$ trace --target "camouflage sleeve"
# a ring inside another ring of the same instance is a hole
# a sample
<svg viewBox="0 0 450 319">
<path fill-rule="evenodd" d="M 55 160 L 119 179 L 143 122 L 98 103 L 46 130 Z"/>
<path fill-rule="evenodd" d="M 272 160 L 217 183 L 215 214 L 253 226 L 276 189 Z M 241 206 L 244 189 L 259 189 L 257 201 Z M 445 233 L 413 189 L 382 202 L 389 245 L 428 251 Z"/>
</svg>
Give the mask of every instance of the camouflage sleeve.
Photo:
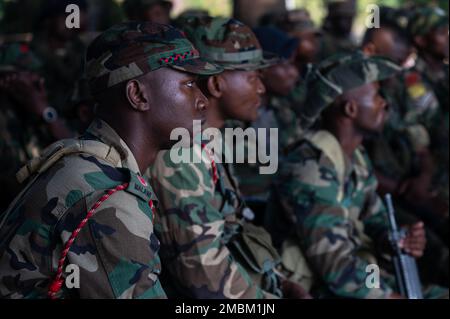
<svg viewBox="0 0 450 319">
<path fill-rule="evenodd" d="M 361 219 L 364 225 L 364 230 L 366 234 L 370 237 L 377 246 L 380 252 L 381 252 L 386 245 L 388 238 L 388 224 L 387 213 L 386 208 L 383 202 L 379 196 L 376 192 L 376 183 L 374 187 L 367 195 L 366 207 L 361 215 Z"/>
<path fill-rule="evenodd" d="M 95 214 L 81 231 L 75 242 L 68 256 L 68 262 L 78 266 L 80 270 L 80 280 L 79 297 L 89 299 L 93 298 L 108 299 L 134 299 L 165 298 L 165 294 L 158 279 L 161 267 L 158 255 L 159 243 L 153 231 L 152 214 L 150 207 L 146 202 L 126 191 L 116 193 L 103 203 Z M 96 192 L 85 200 L 81 200 L 69 210 L 58 231 L 64 242 L 68 241 L 71 232 L 80 223 L 79 211 L 86 212 L 104 193 Z M 72 194 L 71 198 L 76 198 L 76 194 Z"/>
<path fill-rule="evenodd" d="M 160 201 L 160 213 L 157 217 L 156 230 L 162 246 L 161 255 L 165 269 L 170 271 L 171 279 L 177 288 L 185 294 L 193 298 L 250 299 L 258 299 L 266 297 L 262 291 L 252 280 L 247 272 L 236 262 L 225 244 L 224 231 L 226 224 L 223 214 L 218 207 L 224 204 L 215 194 L 215 190 L 208 165 L 203 162 L 199 164 L 175 164 L 171 161 L 169 151 L 160 154 L 152 170 L 152 180 L 155 184 L 154 187 Z"/>
<path fill-rule="evenodd" d="M 365 163 L 368 175 L 364 181 L 364 185 L 361 192 L 364 194 L 364 206 L 362 207 L 360 219 L 361 219 L 364 225 L 364 231 L 372 240 L 381 252 L 388 239 L 389 225 L 387 210 L 384 203 L 377 192 L 378 187 L 378 183 L 372 163 L 367 152 L 363 149 L 359 149 L 356 154 L 359 156 L 361 163 Z"/>
<path fill-rule="evenodd" d="M 320 165 L 315 158 L 300 162 L 293 170 L 291 180 L 284 184 L 282 191 L 286 195 L 297 219 L 296 231 L 301 241 L 300 243 L 314 271 L 334 295 L 342 297 L 357 298 L 386 298 L 391 292 L 391 288 L 380 278 L 380 289 L 370 289 L 365 284 L 367 276 L 366 269 L 368 262 L 358 256 L 357 252 L 363 245 L 360 234 L 350 216 L 355 212 L 344 202 L 338 201 L 339 184 L 336 172 L 327 167 Z M 376 222 L 376 213 L 373 218 L 367 217 L 367 223 Z"/>
</svg>

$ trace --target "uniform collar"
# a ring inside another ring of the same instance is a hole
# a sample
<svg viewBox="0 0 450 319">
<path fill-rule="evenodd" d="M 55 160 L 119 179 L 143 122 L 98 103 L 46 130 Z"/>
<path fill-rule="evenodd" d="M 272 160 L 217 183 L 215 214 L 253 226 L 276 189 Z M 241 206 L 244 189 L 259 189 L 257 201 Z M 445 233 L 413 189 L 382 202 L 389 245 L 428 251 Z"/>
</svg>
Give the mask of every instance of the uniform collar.
<svg viewBox="0 0 450 319">
<path fill-rule="evenodd" d="M 119 154 L 121 159 L 122 167 L 126 168 L 135 173 L 141 175 L 140 169 L 134 156 L 132 152 L 128 146 L 125 142 L 112 127 L 108 125 L 105 121 L 96 118 L 87 130 L 87 133 L 94 136 L 104 143 L 113 147 Z"/>
</svg>

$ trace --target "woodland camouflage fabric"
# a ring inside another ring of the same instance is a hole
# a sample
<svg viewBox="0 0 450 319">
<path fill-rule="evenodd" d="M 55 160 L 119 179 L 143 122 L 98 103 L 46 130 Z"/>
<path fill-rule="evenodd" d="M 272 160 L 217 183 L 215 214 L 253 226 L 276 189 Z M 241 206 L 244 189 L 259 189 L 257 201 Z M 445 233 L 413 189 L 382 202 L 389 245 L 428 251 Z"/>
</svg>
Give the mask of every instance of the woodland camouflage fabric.
<svg viewBox="0 0 450 319">
<path fill-rule="evenodd" d="M 316 289 L 325 294 L 348 298 L 387 298 L 395 289 L 395 278 L 382 268 L 379 288 L 369 289 L 365 283 L 367 276 L 366 267 L 372 263 L 380 265 L 379 260 L 388 238 L 388 223 L 386 209 L 376 192 L 377 181 L 367 154 L 362 147 L 356 150 L 351 158 L 347 158 L 335 137 L 329 131 L 319 131 L 307 135 L 289 155 L 287 160 L 281 164 L 280 172 L 273 189 L 266 225 L 273 235 L 275 243 L 280 247 L 288 239 L 296 243 L 304 253 L 310 267 L 316 277 Z M 448 297 L 448 290 L 433 286 L 424 291 L 426 298 Z"/>
<path fill-rule="evenodd" d="M 21 178 L 38 169 L 42 171 L 1 217 L 0 232 L 0 297 L 5 298 L 46 298 L 49 285 L 54 277 L 63 247 L 72 233 L 94 204 L 110 189 L 128 182 L 128 188 L 113 195 L 103 203 L 79 234 L 68 255 L 67 263 L 80 266 L 80 289 L 70 290 L 63 288 L 58 297 L 67 298 L 164 298 L 165 294 L 158 279 L 161 269 L 158 253 L 159 243 L 153 231 L 153 213 L 149 204 L 150 200 L 157 204 L 153 191 L 146 180 L 141 177 L 137 163 L 129 148 L 116 132 L 103 121 L 96 120 L 81 139 L 59 142 L 48 148 L 40 160 L 35 160 L 22 171 Z M 43 169 L 46 163 L 53 163 L 49 168 Z M 64 157 L 58 155 L 69 151 Z"/>
<path fill-rule="evenodd" d="M 195 18 L 188 21 L 183 27 L 186 32 L 188 37 L 200 51 L 202 56 L 228 70 L 243 70 L 247 71 L 261 69 L 277 63 L 279 60 L 276 56 L 263 52 L 260 44 L 254 32 L 247 26 L 238 20 L 226 18 L 216 18 L 207 17 L 203 18 Z"/>
<path fill-rule="evenodd" d="M 242 211 L 244 204 L 239 193 L 237 185 L 229 165 L 217 163 L 217 156 L 206 152 L 200 145 L 195 144 L 190 150 L 197 158 L 202 158 L 201 163 L 186 163 L 176 164 L 171 160 L 169 151 L 161 152 L 151 170 L 153 186 L 160 200 L 160 212 L 157 216 L 155 229 L 161 241 L 161 256 L 164 268 L 170 276 L 169 280 L 177 294 L 193 298 L 258 299 L 275 297 L 261 289 L 261 275 L 250 270 L 237 260 L 236 255 L 229 247 L 233 237 L 242 232 Z M 214 184 L 211 158 L 215 158 L 218 174 L 218 182 Z"/>
<path fill-rule="evenodd" d="M 220 73 L 222 69 L 201 59 L 198 52 L 181 31 L 171 26 L 145 22 L 126 22 L 117 25 L 102 33 L 88 48 L 86 60 L 86 76 L 93 94 L 98 93 L 112 86 L 137 77 L 166 66 L 185 72 L 206 75 Z"/>
</svg>

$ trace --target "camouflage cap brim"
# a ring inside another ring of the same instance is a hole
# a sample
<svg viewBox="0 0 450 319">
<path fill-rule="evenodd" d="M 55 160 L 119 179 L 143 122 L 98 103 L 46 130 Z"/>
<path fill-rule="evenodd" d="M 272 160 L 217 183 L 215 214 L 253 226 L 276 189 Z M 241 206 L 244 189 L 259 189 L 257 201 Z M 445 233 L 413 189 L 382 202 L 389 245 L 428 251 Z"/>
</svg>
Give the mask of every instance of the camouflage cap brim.
<svg viewBox="0 0 450 319">
<path fill-rule="evenodd" d="M 228 63 L 224 62 L 219 65 L 226 70 L 245 71 L 254 71 L 263 69 L 268 68 L 277 64 L 283 60 L 279 56 L 271 52 L 263 51 L 263 58 L 256 61 L 252 61 L 241 63 Z"/>
<path fill-rule="evenodd" d="M 193 74 L 200 75 L 206 75 L 206 76 L 218 74 L 223 72 L 224 70 L 223 68 L 206 60 L 200 57 L 194 59 L 183 61 L 177 62 L 173 64 L 167 65 L 169 67 L 176 70 Z"/>
</svg>

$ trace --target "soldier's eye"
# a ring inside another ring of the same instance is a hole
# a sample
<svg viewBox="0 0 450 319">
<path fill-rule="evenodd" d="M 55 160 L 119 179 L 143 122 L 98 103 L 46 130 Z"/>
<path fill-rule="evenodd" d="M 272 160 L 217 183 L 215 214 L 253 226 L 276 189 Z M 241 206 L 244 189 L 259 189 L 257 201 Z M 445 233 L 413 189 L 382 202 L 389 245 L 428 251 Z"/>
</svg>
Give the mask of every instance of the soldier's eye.
<svg viewBox="0 0 450 319">
<path fill-rule="evenodd" d="M 194 81 L 190 81 L 185 84 L 190 88 L 193 88 L 195 85 L 195 81 L 193 80 Z"/>
</svg>

